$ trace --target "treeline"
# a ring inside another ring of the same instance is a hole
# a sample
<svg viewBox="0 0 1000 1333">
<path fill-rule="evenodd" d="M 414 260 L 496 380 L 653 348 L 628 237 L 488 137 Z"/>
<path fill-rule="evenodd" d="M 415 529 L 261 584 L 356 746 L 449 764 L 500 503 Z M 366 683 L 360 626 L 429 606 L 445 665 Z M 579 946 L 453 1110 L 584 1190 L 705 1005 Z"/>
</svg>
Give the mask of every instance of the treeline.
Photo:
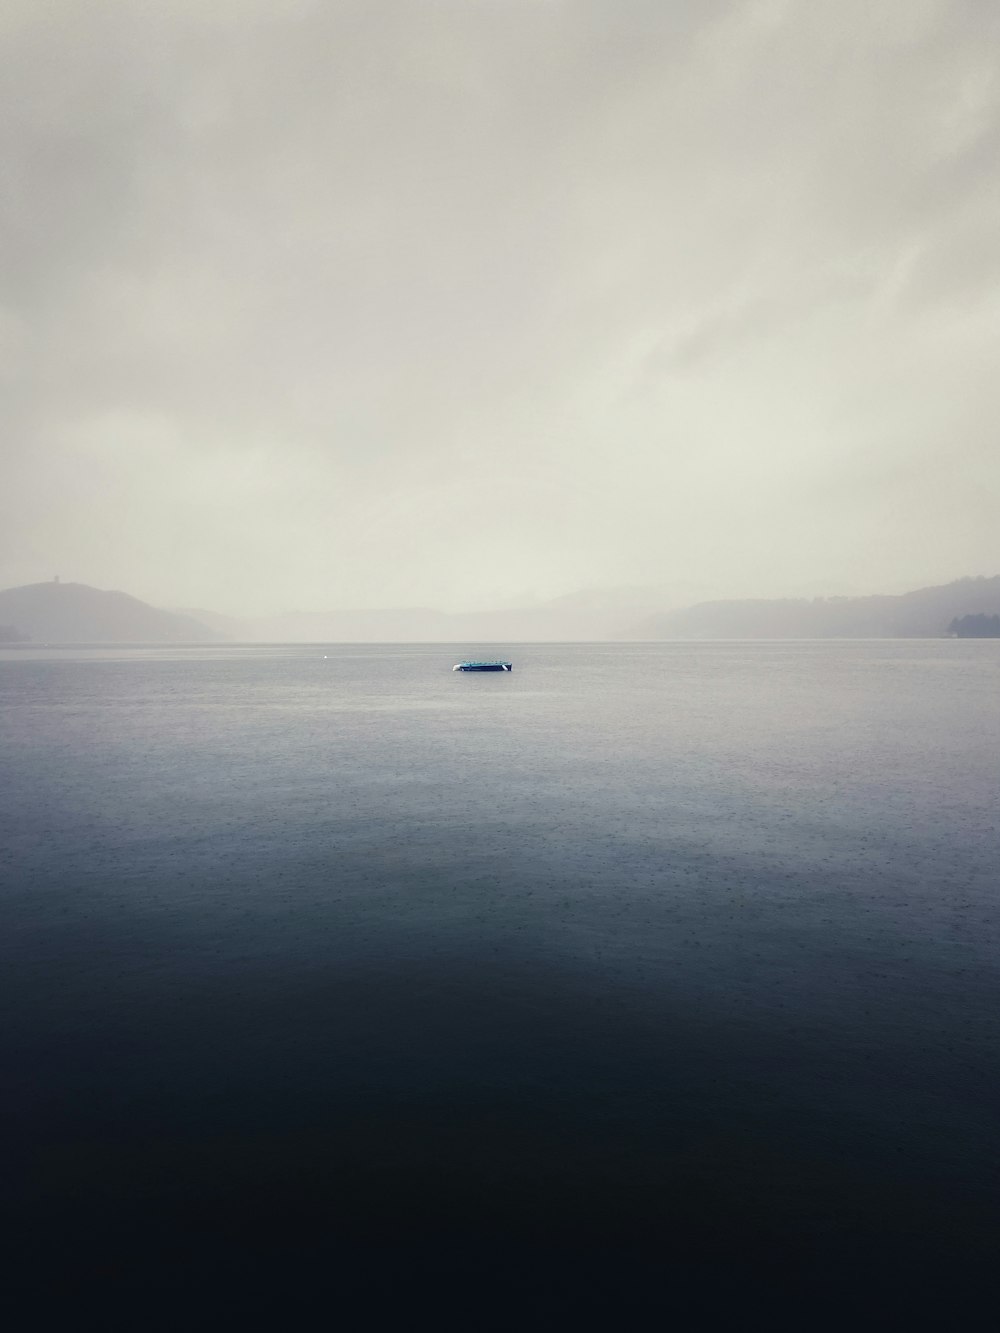
<svg viewBox="0 0 1000 1333">
<path fill-rule="evenodd" d="M 959 638 L 1000 638 L 1000 615 L 973 614 L 954 618 L 948 628 L 948 633 Z"/>
</svg>

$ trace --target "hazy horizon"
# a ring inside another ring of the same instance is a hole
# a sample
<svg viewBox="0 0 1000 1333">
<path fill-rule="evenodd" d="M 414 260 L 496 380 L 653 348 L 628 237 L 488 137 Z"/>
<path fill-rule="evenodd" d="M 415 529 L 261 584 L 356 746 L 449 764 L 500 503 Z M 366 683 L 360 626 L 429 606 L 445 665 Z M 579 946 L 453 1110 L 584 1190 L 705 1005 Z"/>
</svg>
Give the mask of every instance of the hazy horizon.
<svg viewBox="0 0 1000 1333">
<path fill-rule="evenodd" d="M 587 589 L 678 585 L 722 597 L 895 593 L 999 569 L 997 412 L 998 129 L 1000 10 L 969 0 L 794 5 L 783 0 L 494 0 L 248 0 L 204 6 L 11 2 L 2 13 L 5 188 L 0 588 L 61 578 L 129 592 L 160 607 L 199 607 L 238 616 L 369 607 L 464 611 L 526 606 Z"/>
<path fill-rule="evenodd" d="M 783 587 L 751 597 L 742 597 L 707 588 L 685 590 L 681 587 L 650 584 L 584 588 L 553 597 L 519 601 L 512 599 L 499 600 L 484 606 L 461 606 L 446 608 L 439 604 L 406 605 L 289 605 L 266 609 L 256 614 L 235 612 L 228 608 L 202 604 L 180 605 L 160 605 L 125 586 L 98 588 L 101 592 L 123 593 L 158 609 L 196 617 L 200 614 L 247 621 L 330 615 L 413 613 L 423 612 L 460 618 L 472 615 L 559 610 L 628 615 L 650 610 L 670 611 L 715 602 L 845 599 L 849 600 L 874 596 L 897 596 L 922 590 L 906 584 L 864 592 L 819 584 Z M 27 587 L 53 582 L 68 586 L 94 587 L 79 580 L 60 576 L 31 580 Z M 992 574 L 966 574 L 938 586 L 947 586 L 951 583 L 1000 577 Z"/>
</svg>

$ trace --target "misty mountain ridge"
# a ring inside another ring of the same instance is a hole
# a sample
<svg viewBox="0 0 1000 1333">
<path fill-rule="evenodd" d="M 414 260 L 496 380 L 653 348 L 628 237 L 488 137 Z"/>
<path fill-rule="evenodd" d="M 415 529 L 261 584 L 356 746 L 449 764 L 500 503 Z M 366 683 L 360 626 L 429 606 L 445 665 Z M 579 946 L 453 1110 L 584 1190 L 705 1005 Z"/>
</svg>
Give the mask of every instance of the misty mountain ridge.
<svg viewBox="0 0 1000 1333">
<path fill-rule="evenodd" d="M 122 592 L 100 590 L 83 584 L 46 582 L 0 591 L 0 621 L 4 641 L 157 643 L 244 642 L 435 642 L 476 645 L 505 643 L 680 639 L 854 638 L 941 637 L 962 617 L 1000 615 L 1000 576 L 961 579 L 948 584 L 888 595 L 702 601 L 685 607 L 676 605 L 681 584 L 584 590 L 529 607 L 479 612 L 450 613 L 428 608 L 366 609 L 290 613 L 260 618 L 235 617 L 208 610 L 164 611 Z"/>
<path fill-rule="evenodd" d="M 0 591 L 0 626 L 6 631 L 2 640 L 9 643 L 160 642 L 451 642 L 586 641 L 618 638 L 637 615 L 680 605 L 682 597 L 670 587 L 587 590 L 528 607 L 480 612 L 450 613 L 431 608 L 403 608 L 292 612 L 263 617 L 237 617 L 202 608 L 162 610 L 123 592 L 100 590 L 85 584 L 52 580 Z"/>
<path fill-rule="evenodd" d="M 0 625 L 10 627 L 21 639 L 38 643 L 92 642 L 149 643 L 218 641 L 221 635 L 192 617 L 158 609 L 124 592 L 102 590 L 80 583 L 49 581 L 0 591 Z"/>
<path fill-rule="evenodd" d="M 252 642 L 467 642 L 474 644 L 541 641 L 585 641 L 625 639 L 635 619 L 687 605 L 705 588 L 690 584 L 663 584 L 586 589 L 526 606 L 479 611 L 447 612 L 432 608 L 354 608 L 325 611 L 292 611 L 264 617 L 233 618 L 206 611 L 186 609 L 184 613 L 201 620 L 230 639 Z"/>
<path fill-rule="evenodd" d="M 1000 576 L 963 578 L 944 585 L 926 587 L 901 594 L 803 599 L 759 599 L 710 601 L 647 618 L 633 625 L 634 638 L 646 639 L 925 638 L 940 637 L 948 633 L 951 622 L 966 616 L 991 615 L 1000 612 Z"/>
</svg>

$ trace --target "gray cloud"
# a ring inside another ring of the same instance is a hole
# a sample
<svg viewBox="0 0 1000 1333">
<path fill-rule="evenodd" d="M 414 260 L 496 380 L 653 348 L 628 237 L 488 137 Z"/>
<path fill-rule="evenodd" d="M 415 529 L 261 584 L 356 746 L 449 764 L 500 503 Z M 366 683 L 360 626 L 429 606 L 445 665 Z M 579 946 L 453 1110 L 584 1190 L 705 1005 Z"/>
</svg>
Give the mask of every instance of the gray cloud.
<svg viewBox="0 0 1000 1333">
<path fill-rule="evenodd" d="M 989 502 L 1000 480 L 1000 452 L 993 447 L 999 244 L 997 10 L 976 0 L 831 0 L 805 6 L 776 0 L 416 0 L 69 3 L 8 3 L 0 20 L 3 229 L 0 355 L 4 431 L 0 583 L 25 582 L 54 572 L 168 602 L 242 611 L 366 604 L 482 605 L 590 585 L 700 580 L 730 594 L 830 582 L 871 589 L 1000 569 L 1000 533 Z"/>
</svg>

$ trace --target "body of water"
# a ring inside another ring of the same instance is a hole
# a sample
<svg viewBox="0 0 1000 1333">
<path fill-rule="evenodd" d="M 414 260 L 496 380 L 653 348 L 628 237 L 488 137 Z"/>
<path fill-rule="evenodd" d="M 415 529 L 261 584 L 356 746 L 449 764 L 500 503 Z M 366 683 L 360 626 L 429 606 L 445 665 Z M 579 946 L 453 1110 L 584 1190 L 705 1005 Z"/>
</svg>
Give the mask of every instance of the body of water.
<svg viewBox="0 0 1000 1333">
<path fill-rule="evenodd" d="M 665 1318 L 699 1298 L 800 1304 L 808 1328 L 833 1292 L 870 1311 L 917 1301 L 947 1319 L 986 1291 L 996 1262 L 1000 1011 L 1000 643 L 865 642 L 500 646 L 516 663 L 512 675 L 453 675 L 451 646 L 313 646 L 200 649 L 13 649 L 0 653 L 2 1077 L 9 1207 L 20 1271 L 47 1288 L 145 1293 L 181 1280 L 253 1293 L 260 1284 L 290 1293 L 369 1282 L 374 1293 L 463 1289 L 475 1329 L 500 1292 L 555 1328 L 566 1293 L 661 1302 Z"/>
</svg>

